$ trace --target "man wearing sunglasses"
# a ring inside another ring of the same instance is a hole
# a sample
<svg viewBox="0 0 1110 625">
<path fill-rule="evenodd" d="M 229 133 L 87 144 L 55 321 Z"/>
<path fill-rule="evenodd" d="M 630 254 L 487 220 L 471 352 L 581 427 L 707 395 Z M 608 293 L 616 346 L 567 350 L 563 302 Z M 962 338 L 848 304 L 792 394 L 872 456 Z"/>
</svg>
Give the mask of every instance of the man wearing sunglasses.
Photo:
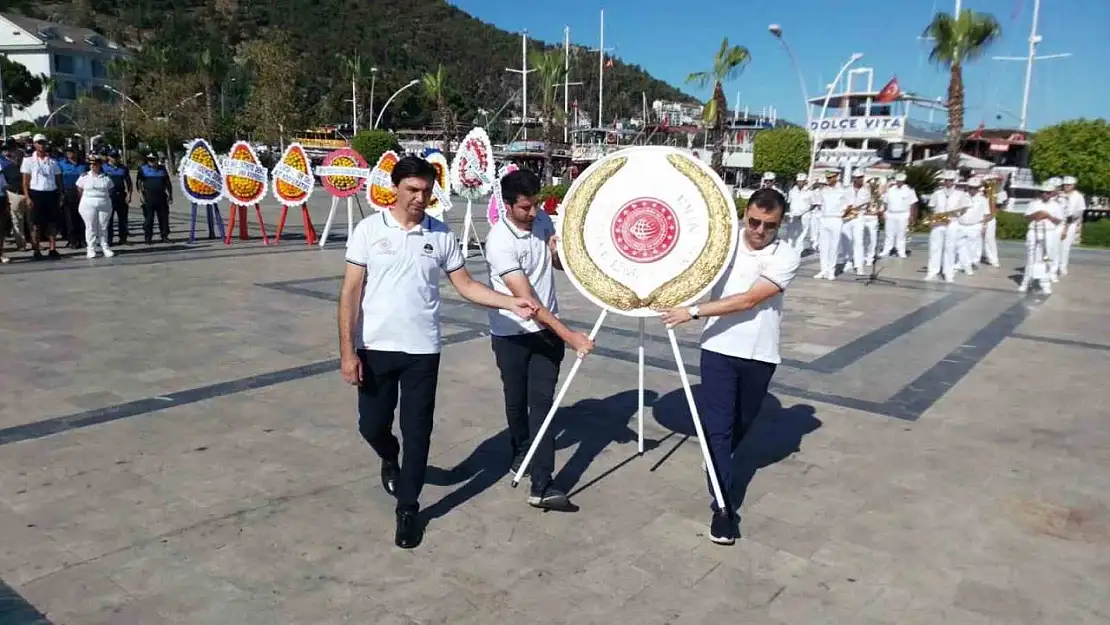
<svg viewBox="0 0 1110 625">
<path fill-rule="evenodd" d="M 709 300 L 699 305 L 674 308 L 663 312 L 662 319 L 668 328 L 703 317 L 707 320 L 702 333 L 700 359 L 701 381 L 697 402 L 718 478 L 727 506 L 723 511 L 713 501 L 710 540 L 718 544 L 733 544 L 737 534 L 735 513 L 731 500 L 733 454 L 758 413 L 780 358 L 779 349 L 784 290 L 794 279 L 800 263 L 800 256 L 793 246 L 779 239 L 778 234 L 785 212 L 786 198 L 775 189 L 760 189 L 751 196 L 746 210 L 743 231 L 738 239 L 736 253 L 722 280 L 714 287 Z"/>
</svg>

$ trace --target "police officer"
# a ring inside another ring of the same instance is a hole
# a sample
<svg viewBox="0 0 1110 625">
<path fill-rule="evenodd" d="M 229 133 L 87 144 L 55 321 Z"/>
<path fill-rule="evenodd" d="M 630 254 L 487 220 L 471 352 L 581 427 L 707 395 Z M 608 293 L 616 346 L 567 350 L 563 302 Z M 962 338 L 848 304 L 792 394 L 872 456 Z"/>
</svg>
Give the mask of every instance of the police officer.
<svg viewBox="0 0 1110 625">
<path fill-rule="evenodd" d="M 84 238 L 85 228 L 84 222 L 78 211 L 78 193 L 77 182 L 79 178 L 87 172 L 89 168 L 73 145 L 68 145 L 65 150 L 65 158 L 58 163 L 62 173 L 62 209 L 64 230 L 63 235 L 67 240 L 67 248 L 79 249 L 85 246 Z"/>
<path fill-rule="evenodd" d="M 113 188 L 111 193 L 113 214 L 110 220 L 108 231 L 105 236 L 107 240 L 111 240 L 112 222 L 118 217 L 119 221 L 118 234 L 118 241 L 121 245 L 127 243 L 128 233 L 128 215 L 133 189 L 130 173 L 126 165 L 120 159 L 120 151 L 114 150 L 109 153 L 109 162 L 102 167 L 103 172 L 110 177 L 113 183 Z"/>
<path fill-rule="evenodd" d="M 169 243 L 169 205 L 172 201 L 172 186 L 169 174 L 165 167 L 159 163 L 157 157 L 152 153 L 147 155 L 147 161 L 140 167 L 135 179 L 143 198 L 144 230 L 145 243 L 149 245 L 153 239 L 153 227 L 155 216 L 157 216 L 161 243 Z"/>
</svg>

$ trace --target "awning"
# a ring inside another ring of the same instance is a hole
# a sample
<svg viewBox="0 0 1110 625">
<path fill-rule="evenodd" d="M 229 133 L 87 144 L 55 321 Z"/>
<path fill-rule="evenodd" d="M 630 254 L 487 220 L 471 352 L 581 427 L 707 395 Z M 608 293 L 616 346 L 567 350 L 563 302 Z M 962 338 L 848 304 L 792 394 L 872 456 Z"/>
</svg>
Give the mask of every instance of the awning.
<svg viewBox="0 0 1110 625">
<path fill-rule="evenodd" d="M 994 163 L 962 152 L 959 156 L 958 169 L 970 169 L 974 170 L 989 169 L 994 166 Z M 944 168 L 947 161 L 947 155 L 943 153 L 912 163 L 918 165 L 934 166 L 940 168 Z"/>
</svg>

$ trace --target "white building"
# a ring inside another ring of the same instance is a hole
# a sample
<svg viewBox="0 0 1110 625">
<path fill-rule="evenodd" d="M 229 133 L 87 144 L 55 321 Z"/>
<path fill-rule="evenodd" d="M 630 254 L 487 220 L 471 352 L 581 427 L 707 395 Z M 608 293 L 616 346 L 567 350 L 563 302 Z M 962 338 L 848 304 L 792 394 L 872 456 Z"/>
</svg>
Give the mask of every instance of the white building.
<svg viewBox="0 0 1110 625">
<path fill-rule="evenodd" d="M 49 93 L 44 92 L 29 108 L 5 111 L 8 124 L 20 120 L 42 122 L 53 112 L 84 94 L 101 91 L 100 85 L 114 85 L 114 81 L 109 78 L 108 65 L 111 60 L 127 54 L 126 49 L 92 30 L 29 18 L 21 15 L 4 13 L 0 15 L 0 54 L 26 67 L 33 74 L 54 80 L 54 89 Z"/>
<path fill-rule="evenodd" d="M 669 101 L 657 100 L 652 102 L 652 110 L 659 122 L 665 121 L 671 127 L 698 125 L 701 120 L 703 106 Z"/>
</svg>

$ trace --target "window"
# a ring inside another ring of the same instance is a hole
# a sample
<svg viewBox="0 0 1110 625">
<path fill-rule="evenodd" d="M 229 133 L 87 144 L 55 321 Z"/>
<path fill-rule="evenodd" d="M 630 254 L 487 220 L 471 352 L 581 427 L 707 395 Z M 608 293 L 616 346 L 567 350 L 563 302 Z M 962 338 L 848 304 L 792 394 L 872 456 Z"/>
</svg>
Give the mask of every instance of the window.
<svg viewBox="0 0 1110 625">
<path fill-rule="evenodd" d="M 75 100 L 77 96 L 77 87 L 75 81 L 61 80 L 56 83 L 54 94 L 57 98 L 63 100 Z"/>
<path fill-rule="evenodd" d="M 107 75 L 107 71 L 106 67 L 104 63 L 100 61 L 95 60 L 91 62 L 91 73 L 94 78 L 105 78 Z"/>
<path fill-rule="evenodd" d="M 75 59 L 71 56 L 60 54 L 54 54 L 54 68 L 57 73 L 70 74 L 75 74 Z"/>
</svg>

